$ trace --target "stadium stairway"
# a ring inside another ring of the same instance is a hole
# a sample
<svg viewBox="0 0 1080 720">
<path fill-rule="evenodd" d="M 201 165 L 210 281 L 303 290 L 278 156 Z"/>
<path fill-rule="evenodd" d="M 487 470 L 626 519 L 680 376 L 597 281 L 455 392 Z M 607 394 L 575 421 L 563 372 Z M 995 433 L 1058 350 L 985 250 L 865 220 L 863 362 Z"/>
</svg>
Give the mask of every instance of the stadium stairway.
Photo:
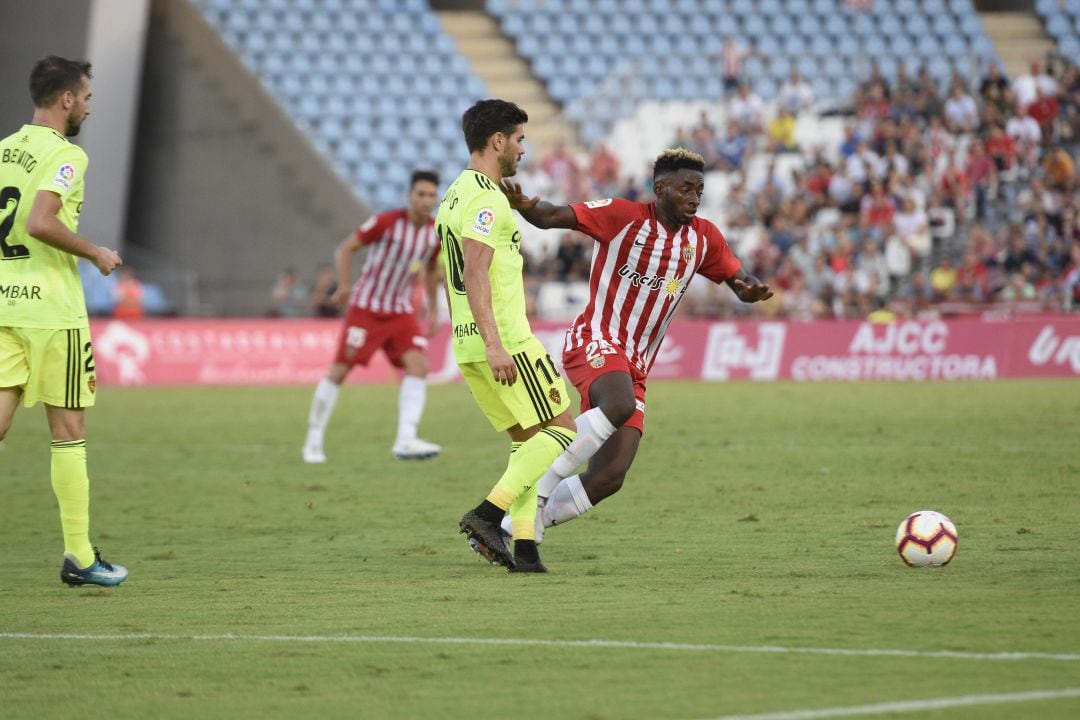
<svg viewBox="0 0 1080 720">
<path fill-rule="evenodd" d="M 1005 72 L 1011 79 L 1027 73 L 1031 60 L 1043 62 L 1049 52 L 1054 49 L 1054 42 L 1045 32 L 1041 21 L 1034 12 L 1005 12 L 983 11 L 980 15 L 986 32 L 1002 60 Z"/>
<path fill-rule="evenodd" d="M 444 30 L 454 39 L 461 54 L 467 58 L 474 73 L 484 81 L 493 97 L 509 100 L 519 105 L 528 113 L 530 122 L 527 131 L 527 143 L 531 147 L 534 158 L 543 156 L 560 141 L 573 150 L 578 146 L 576 130 L 565 118 L 559 105 L 552 100 L 543 84 L 533 74 L 529 66 L 517 53 L 513 43 L 501 34 L 498 24 L 483 11 L 454 9 L 437 11 Z"/>
</svg>

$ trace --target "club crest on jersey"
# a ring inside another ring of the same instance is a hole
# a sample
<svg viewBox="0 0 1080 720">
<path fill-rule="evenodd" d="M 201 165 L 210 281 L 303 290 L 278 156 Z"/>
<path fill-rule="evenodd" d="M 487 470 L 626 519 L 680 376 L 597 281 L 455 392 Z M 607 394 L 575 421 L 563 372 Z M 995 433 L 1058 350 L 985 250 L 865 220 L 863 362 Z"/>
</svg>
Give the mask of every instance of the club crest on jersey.
<svg viewBox="0 0 1080 720">
<path fill-rule="evenodd" d="M 606 363 L 606 358 L 602 355 L 597 355 L 588 359 L 588 363 L 591 367 L 595 369 L 599 369 L 603 367 Z"/>
<path fill-rule="evenodd" d="M 490 236 L 495 220 L 495 214 L 493 210 L 489 208 L 484 208 L 479 211 L 474 222 L 473 231 L 478 233 L 486 237 Z"/>
<path fill-rule="evenodd" d="M 684 263 L 689 264 L 693 261 L 696 251 L 694 247 L 688 243 L 682 247 L 682 256 Z"/>
<path fill-rule="evenodd" d="M 595 209 L 611 205 L 612 201 L 611 197 L 606 199 L 595 200 L 584 202 L 585 206 L 590 209 Z"/>
<path fill-rule="evenodd" d="M 557 405 L 561 404 L 561 394 L 557 388 L 553 387 L 549 389 L 548 395 L 550 399 L 553 403 Z"/>
<path fill-rule="evenodd" d="M 76 173 L 74 166 L 69 163 L 63 163 L 58 169 L 53 181 L 55 185 L 62 187 L 66 190 L 70 190 L 75 179 Z"/>
<path fill-rule="evenodd" d="M 92 395 L 96 393 L 96 375 L 89 375 L 87 383 L 89 391 Z"/>
</svg>

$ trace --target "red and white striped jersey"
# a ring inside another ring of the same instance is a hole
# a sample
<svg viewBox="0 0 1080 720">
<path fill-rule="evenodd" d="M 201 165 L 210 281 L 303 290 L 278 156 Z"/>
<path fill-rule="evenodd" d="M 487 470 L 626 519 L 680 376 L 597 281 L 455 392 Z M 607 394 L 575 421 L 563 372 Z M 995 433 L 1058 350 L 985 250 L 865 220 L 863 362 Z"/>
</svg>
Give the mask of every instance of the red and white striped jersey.
<svg viewBox="0 0 1080 720">
<path fill-rule="evenodd" d="M 375 312 L 392 313 L 414 313 L 411 296 L 419 272 L 437 262 L 440 244 L 431 218 L 419 229 L 411 222 L 406 209 L 396 209 L 379 214 L 371 218 L 355 232 L 362 245 L 370 245 L 362 271 L 353 288 L 350 300 L 351 305 Z"/>
<path fill-rule="evenodd" d="M 635 367 L 647 374 L 651 368 L 668 326 L 695 272 L 719 284 L 737 274 L 741 266 L 717 227 L 709 221 L 699 218 L 673 232 L 667 231 L 656 218 L 655 203 L 644 204 L 620 199 L 608 199 L 572 205 L 578 221 L 578 230 L 596 240 L 590 275 L 590 301 L 567 332 L 565 349 L 570 350 L 596 342 L 600 348 L 605 342 L 623 353 Z"/>
</svg>

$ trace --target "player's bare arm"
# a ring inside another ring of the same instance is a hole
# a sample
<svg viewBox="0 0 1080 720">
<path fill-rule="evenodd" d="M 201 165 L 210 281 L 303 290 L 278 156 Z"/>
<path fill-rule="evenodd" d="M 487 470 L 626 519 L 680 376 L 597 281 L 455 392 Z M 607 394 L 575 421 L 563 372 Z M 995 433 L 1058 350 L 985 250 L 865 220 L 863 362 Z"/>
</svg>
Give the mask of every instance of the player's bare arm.
<svg viewBox="0 0 1080 720">
<path fill-rule="evenodd" d="M 360 240 L 355 233 L 349 233 L 339 244 L 335 251 L 334 257 L 337 276 L 337 287 L 332 298 L 332 303 L 339 307 L 343 306 L 348 300 L 351 284 L 351 276 L 352 256 L 361 246 Z"/>
<path fill-rule="evenodd" d="M 123 263 L 120 257 L 115 251 L 105 247 L 95 245 L 85 238 L 67 228 L 58 216 L 62 206 L 62 198 L 55 193 L 45 190 L 41 190 L 36 193 L 27 221 L 27 232 L 38 240 L 58 249 L 91 261 L 103 275 L 107 276 Z"/>
<path fill-rule="evenodd" d="M 463 277 L 468 301 L 478 331 L 485 344 L 486 358 L 496 380 L 502 384 L 513 385 L 517 378 L 516 366 L 501 341 L 493 312 L 489 271 L 495 249 L 483 243 L 466 237 L 463 241 L 464 269 Z"/>
<path fill-rule="evenodd" d="M 427 265 L 423 280 L 425 288 L 427 301 L 428 327 L 427 331 L 428 337 L 434 336 L 438 326 L 438 317 L 439 307 L 438 302 L 440 285 L 443 284 L 443 268 L 436 254 Z"/>
<path fill-rule="evenodd" d="M 557 228 L 574 230 L 578 227 L 577 217 L 572 208 L 565 205 L 557 206 L 542 200 L 538 197 L 529 198 L 522 190 L 520 184 L 504 179 L 500 184 L 500 188 L 507 198 L 512 209 L 516 210 L 531 224 L 538 228 L 545 229 Z"/>
<path fill-rule="evenodd" d="M 768 284 L 762 283 L 757 277 L 747 274 L 741 267 L 739 272 L 734 276 L 726 281 L 728 285 L 742 302 L 751 303 L 766 300 L 772 297 L 773 293 Z"/>
</svg>

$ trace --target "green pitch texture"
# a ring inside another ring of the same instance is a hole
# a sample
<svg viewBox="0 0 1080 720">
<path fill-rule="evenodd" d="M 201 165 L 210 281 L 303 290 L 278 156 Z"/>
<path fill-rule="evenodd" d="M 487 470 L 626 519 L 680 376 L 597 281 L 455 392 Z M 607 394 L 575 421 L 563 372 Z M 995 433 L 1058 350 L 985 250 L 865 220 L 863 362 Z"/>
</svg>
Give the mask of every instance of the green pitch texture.
<svg viewBox="0 0 1080 720">
<path fill-rule="evenodd" d="M 503 468 L 509 442 L 486 425 L 462 385 L 431 387 L 421 435 L 446 446 L 443 456 L 427 463 L 394 461 L 389 451 L 396 422 L 397 387 L 346 387 L 327 437 L 328 466 L 304 466 L 299 460 L 311 389 L 106 389 L 88 416 L 93 538 L 108 558 L 130 567 L 130 580 L 118 589 L 67 589 L 58 579 L 62 548 L 49 474 L 48 438 L 42 408 L 20 409 L 0 457 L 0 633 L 179 636 L 170 638 L 79 640 L 0 637 L 0 716 L 7 718 L 545 718 L 682 720 L 968 695 L 1080 687 L 1080 662 L 1073 660 L 989 660 L 600 647 L 191 639 L 195 636 L 354 636 L 629 641 L 815 648 L 1080 653 L 1080 382 L 1030 381 L 977 384 L 650 384 L 646 437 L 623 491 L 577 522 L 551 530 L 541 548 L 550 576 L 513 576 L 482 563 L 457 533 L 457 518 L 484 496 Z M 959 553 L 945 569 L 908 569 L 894 553 L 894 532 L 905 515 L 924 508 L 945 512 L 959 528 Z M 1080 698 L 926 711 L 889 718 L 1080 718 Z"/>
</svg>

